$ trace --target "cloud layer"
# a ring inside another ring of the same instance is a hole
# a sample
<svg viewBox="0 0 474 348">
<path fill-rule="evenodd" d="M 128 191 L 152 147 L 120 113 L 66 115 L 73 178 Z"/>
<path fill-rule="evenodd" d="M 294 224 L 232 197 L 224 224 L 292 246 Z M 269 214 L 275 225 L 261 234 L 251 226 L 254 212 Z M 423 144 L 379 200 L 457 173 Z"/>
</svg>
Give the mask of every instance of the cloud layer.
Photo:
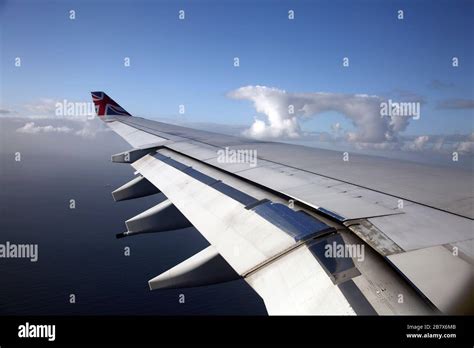
<svg viewBox="0 0 474 348">
<path fill-rule="evenodd" d="M 74 130 L 73 129 L 65 126 L 55 127 L 51 125 L 43 126 L 37 126 L 36 127 L 35 122 L 28 122 L 22 127 L 17 129 L 16 131 L 20 133 L 34 134 L 41 133 L 70 133 Z"/>
<path fill-rule="evenodd" d="M 102 123 L 96 116 L 91 114 L 87 109 L 82 106 L 87 106 L 87 102 L 71 102 L 64 100 L 57 100 L 49 98 L 41 98 L 33 102 L 21 105 L 15 110 L 8 108 L 0 108 L 0 113 L 1 117 L 5 117 L 19 119 L 26 119 L 31 120 L 15 131 L 26 134 L 39 134 L 43 133 L 70 134 L 85 138 L 93 138 L 100 132 L 111 130 Z M 81 108 L 74 109 L 75 104 L 81 106 Z"/>
<path fill-rule="evenodd" d="M 94 138 L 98 133 L 111 130 L 105 127 L 100 121 L 88 121 L 79 123 L 75 122 L 69 122 L 74 125 L 80 125 L 79 129 L 76 127 L 72 128 L 64 125 L 57 125 L 57 126 L 49 124 L 47 125 L 38 125 L 34 122 L 28 122 L 23 126 L 17 129 L 16 128 L 16 132 L 27 134 L 53 133 L 60 134 L 70 134 L 85 138 Z M 54 121 L 57 122 L 65 122 L 61 120 L 62 121 Z"/>
</svg>

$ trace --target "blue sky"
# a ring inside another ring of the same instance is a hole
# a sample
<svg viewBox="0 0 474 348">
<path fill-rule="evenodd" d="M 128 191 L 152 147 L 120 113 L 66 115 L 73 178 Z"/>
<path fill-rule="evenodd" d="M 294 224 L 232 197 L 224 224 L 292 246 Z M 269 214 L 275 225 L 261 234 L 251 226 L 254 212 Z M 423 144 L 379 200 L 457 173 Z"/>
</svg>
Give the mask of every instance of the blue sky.
<svg viewBox="0 0 474 348">
<path fill-rule="evenodd" d="M 131 113 L 154 118 L 178 114 L 178 104 L 185 104 L 187 121 L 250 125 L 256 113 L 250 101 L 228 99 L 227 93 L 245 85 L 262 85 L 294 92 L 321 92 L 396 96 L 414 94 L 424 100 L 421 119 L 410 123 L 404 134 L 467 134 L 473 131 L 473 108 L 441 109 L 436 105 L 446 99 L 474 99 L 473 43 L 474 6 L 472 1 L 166 1 L 0 1 L 2 40 L 2 105 L 9 108 L 43 98 L 78 100 L 89 100 L 89 90 L 104 90 Z M 302 123 L 305 130 L 329 131 L 331 124 L 337 121 L 350 128 L 352 123 L 334 111 Z M 14 68 L 14 57 L 22 57 L 22 68 Z M 177 19 L 180 8 L 187 12 L 184 22 Z M 453 68 L 450 61 L 453 56 L 459 57 L 459 67 Z M 342 57 L 350 57 L 350 68 L 342 67 Z M 397 9 L 404 10 L 405 20 L 397 20 Z M 287 18 L 289 8 L 295 10 L 295 21 Z M 123 66 L 123 57 L 131 57 L 131 67 Z M 68 11 L 76 10 L 76 20 L 70 20 Z M 233 57 L 239 57 L 241 66 L 233 67 Z"/>
</svg>

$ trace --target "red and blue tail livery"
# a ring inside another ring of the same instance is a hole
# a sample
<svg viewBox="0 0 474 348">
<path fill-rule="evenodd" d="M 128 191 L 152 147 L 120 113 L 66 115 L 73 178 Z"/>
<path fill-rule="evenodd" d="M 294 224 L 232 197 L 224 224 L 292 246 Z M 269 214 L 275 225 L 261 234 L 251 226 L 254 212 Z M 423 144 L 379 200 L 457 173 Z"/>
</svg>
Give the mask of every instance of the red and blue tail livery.
<svg viewBox="0 0 474 348">
<path fill-rule="evenodd" d="M 131 116 L 130 114 L 111 98 L 105 93 L 101 91 L 94 91 L 96 92 L 91 92 L 92 98 L 95 105 L 96 112 L 97 116 L 101 117 L 108 116 Z"/>
</svg>

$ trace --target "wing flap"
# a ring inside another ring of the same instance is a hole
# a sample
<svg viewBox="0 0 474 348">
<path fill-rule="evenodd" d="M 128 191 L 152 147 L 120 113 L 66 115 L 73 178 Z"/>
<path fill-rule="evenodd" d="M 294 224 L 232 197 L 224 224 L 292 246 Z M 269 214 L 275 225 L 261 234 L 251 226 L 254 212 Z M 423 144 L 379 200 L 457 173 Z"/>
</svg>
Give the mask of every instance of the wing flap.
<svg viewBox="0 0 474 348">
<path fill-rule="evenodd" d="M 302 246 L 249 275 L 246 280 L 264 300 L 267 310 L 270 315 L 342 315 L 355 315 L 354 310 L 338 287 L 333 283 L 305 245 Z"/>
<path fill-rule="evenodd" d="M 439 309 L 444 313 L 454 313 L 459 314 L 473 309 L 472 296 L 474 289 L 473 282 L 474 273 L 472 265 L 452 254 L 454 253 L 442 246 L 435 246 L 428 248 L 420 249 L 388 256 L 389 261 L 425 296 Z"/>
</svg>

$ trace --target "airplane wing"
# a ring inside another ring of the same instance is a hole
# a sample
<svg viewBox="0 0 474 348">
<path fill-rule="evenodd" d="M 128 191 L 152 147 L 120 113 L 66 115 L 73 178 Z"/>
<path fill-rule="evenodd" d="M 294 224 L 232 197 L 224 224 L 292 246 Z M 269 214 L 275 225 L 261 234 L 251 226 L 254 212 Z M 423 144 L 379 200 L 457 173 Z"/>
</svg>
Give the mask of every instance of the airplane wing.
<svg viewBox="0 0 474 348">
<path fill-rule="evenodd" d="M 92 92 L 97 114 L 112 129 L 131 145 L 130 150 L 112 156 L 112 162 L 132 164 L 137 176 L 113 192 L 114 199 L 118 201 L 156 194 L 157 205 L 126 221 L 127 231 L 117 236 L 124 237 L 139 233 L 171 231 L 192 226 L 205 237 L 210 246 L 148 282 L 151 289 L 176 288 L 208 285 L 243 278 L 262 298 L 269 314 L 283 315 L 292 314 L 390 314 L 473 313 L 473 249 L 474 185 L 472 172 L 367 156 L 337 152 L 281 143 L 259 141 L 177 126 L 132 116 L 103 92 Z"/>
</svg>

